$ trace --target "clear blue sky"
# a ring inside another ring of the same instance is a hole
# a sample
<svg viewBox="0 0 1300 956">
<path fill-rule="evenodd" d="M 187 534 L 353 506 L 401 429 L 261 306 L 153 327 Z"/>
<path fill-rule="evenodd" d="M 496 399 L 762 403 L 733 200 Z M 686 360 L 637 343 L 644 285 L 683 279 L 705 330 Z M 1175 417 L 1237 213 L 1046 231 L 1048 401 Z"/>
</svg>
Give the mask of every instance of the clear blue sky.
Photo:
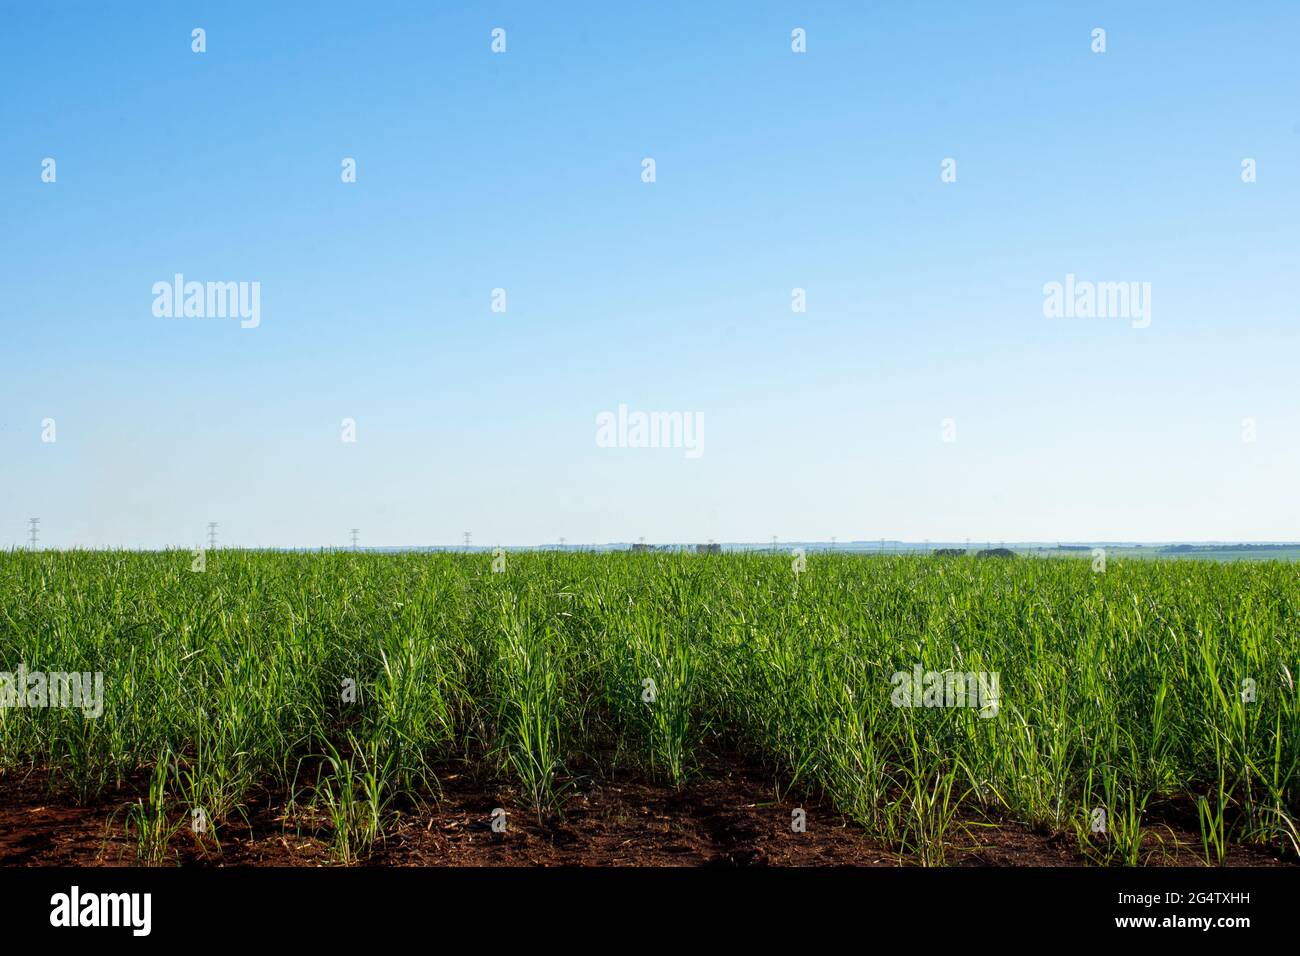
<svg viewBox="0 0 1300 956">
<path fill-rule="evenodd" d="M 12 5 L 0 24 L 0 547 L 24 541 L 28 516 L 40 515 L 45 546 L 195 546 L 212 520 L 230 545 L 341 545 L 356 526 L 363 545 L 498 544 L 627 540 L 907 539 L 1300 539 L 1300 310 L 1297 293 L 1300 216 L 1300 8 L 1294 2 L 1153 4 L 1113 3 L 488 3 L 276 4 L 269 3 Z M 180 272 L 197 281 L 260 281 L 261 327 L 241 330 L 236 320 L 155 318 L 151 286 Z M 1044 318 L 1042 288 L 1065 278 L 1152 283 L 1152 326 L 1135 330 L 1126 319 Z M 705 453 L 596 447 L 595 416 L 618 407 L 702 414 Z M 792 28 L 807 29 L 807 54 L 790 52 Z M 507 53 L 490 53 L 492 28 L 507 29 Z M 358 182 L 340 182 L 342 158 L 357 159 Z M 793 287 L 807 288 L 808 312 L 790 311 Z M 507 313 L 489 311 L 494 287 L 508 290 Z M 1090 51 L 1092 28 L 1107 29 L 1107 52 Z M 944 158 L 957 159 L 957 183 L 939 181 Z M 191 52 L 192 28 L 207 30 L 207 53 Z M 339 441 L 345 417 L 357 420 L 356 444 Z M 645 156 L 657 160 L 657 183 L 640 181 Z M 1240 181 L 1245 157 L 1257 160 L 1258 182 Z M 57 160 L 57 182 L 41 182 L 43 158 Z M 957 441 L 941 442 L 942 419 L 956 420 Z M 42 442 L 42 419 L 56 420 L 57 442 Z M 1242 442 L 1242 419 L 1256 420 L 1257 441 Z"/>
</svg>

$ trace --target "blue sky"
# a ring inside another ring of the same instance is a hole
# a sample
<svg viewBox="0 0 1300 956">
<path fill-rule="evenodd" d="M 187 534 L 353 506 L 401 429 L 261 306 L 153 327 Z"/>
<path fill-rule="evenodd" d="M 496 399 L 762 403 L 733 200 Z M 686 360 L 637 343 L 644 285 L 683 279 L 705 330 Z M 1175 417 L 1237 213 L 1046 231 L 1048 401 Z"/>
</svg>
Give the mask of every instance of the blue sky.
<svg viewBox="0 0 1300 956">
<path fill-rule="evenodd" d="M 195 546 L 212 520 L 230 545 L 341 545 L 355 526 L 364 545 L 479 543 L 816 539 L 1300 539 L 1300 318 L 1295 283 L 1300 215 L 1300 9 L 1294 3 L 1139 5 L 1124 3 L 823 3 L 595 3 L 27 5 L 6 11 L 0 30 L 0 210 L 0 547 L 23 542 L 28 516 L 40 515 L 45 546 Z M 152 286 L 180 272 L 189 280 L 260 282 L 260 326 L 242 330 L 237 320 L 154 317 Z M 1136 329 L 1124 318 L 1045 318 L 1042 286 L 1070 274 L 1090 280 L 1151 283 L 1151 327 Z M 705 452 L 596 446 L 595 416 L 619 406 L 702 416 Z M 356 158 L 357 183 L 340 182 L 342 158 Z M 492 289 L 507 289 L 507 312 L 490 311 Z M 791 52 L 793 28 L 807 30 L 807 53 Z M 793 288 L 807 289 L 807 312 L 791 312 Z M 192 28 L 206 29 L 207 52 L 191 52 Z M 957 182 L 941 182 L 940 162 L 957 160 Z M 356 419 L 356 443 L 340 441 L 343 418 Z M 507 52 L 490 52 L 495 27 L 506 29 Z M 1256 160 L 1257 182 L 1241 182 L 1242 159 Z M 1091 52 L 1093 28 L 1106 29 L 1106 53 Z M 642 182 L 642 158 L 656 159 L 656 182 Z M 56 159 L 57 181 L 42 182 L 43 158 Z"/>
</svg>

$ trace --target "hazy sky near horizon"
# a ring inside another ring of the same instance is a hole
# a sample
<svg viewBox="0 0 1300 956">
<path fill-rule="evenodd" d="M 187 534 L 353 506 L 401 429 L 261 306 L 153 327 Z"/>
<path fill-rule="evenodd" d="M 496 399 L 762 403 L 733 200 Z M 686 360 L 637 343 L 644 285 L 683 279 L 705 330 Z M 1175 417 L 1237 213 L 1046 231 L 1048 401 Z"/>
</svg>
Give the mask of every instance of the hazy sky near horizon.
<svg viewBox="0 0 1300 956">
<path fill-rule="evenodd" d="M 1300 199 L 1300 6 L 1292 2 L 1155 4 L 1107 3 L 498 3 L 272 4 L 268 3 L 15 6 L 0 21 L 0 280 L 0 548 L 21 544 L 35 515 L 46 547 L 197 545 L 213 520 L 224 544 L 251 546 L 345 545 L 354 526 L 363 545 L 480 544 L 799 539 L 1300 540 L 1300 314 L 1296 286 Z M 596 416 L 619 408 L 698 415 L 702 450 L 598 446 Z M 259 282 L 260 320 L 155 316 L 154 283 Z M 1045 316 L 1045 284 L 1129 281 L 1149 290 L 1149 326 L 1123 316 Z M 506 30 L 506 53 L 492 53 L 492 29 Z M 792 52 L 792 29 L 806 30 L 806 53 Z M 193 28 L 206 30 L 206 53 L 192 52 Z M 341 181 L 343 159 L 356 160 L 356 183 Z M 792 289 L 806 289 L 806 312 L 792 311 Z M 493 289 L 506 289 L 506 312 L 492 312 Z M 1106 52 L 1092 52 L 1095 27 L 1105 28 Z"/>
</svg>

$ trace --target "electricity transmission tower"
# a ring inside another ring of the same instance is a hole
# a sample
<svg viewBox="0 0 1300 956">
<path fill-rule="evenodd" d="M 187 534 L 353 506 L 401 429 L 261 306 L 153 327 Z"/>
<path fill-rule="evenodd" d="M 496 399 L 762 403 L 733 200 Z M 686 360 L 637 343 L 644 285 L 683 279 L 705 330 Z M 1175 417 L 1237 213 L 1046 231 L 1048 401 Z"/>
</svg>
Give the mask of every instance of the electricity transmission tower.
<svg viewBox="0 0 1300 956">
<path fill-rule="evenodd" d="M 30 546 L 33 551 L 37 549 L 38 533 L 38 528 L 40 520 L 37 516 L 29 519 L 29 524 Z"/>
<path fill-rule="evenodd" d="M 470 548 L 471 536 L 471 532 L 466 531 L 463 533 L 464 539 L 464 545 L 467 552 Z"/>
<path fill-rule="evenodd" d="M 349 531 L 351 542 L 352 550 L 357 550 L 358 543 L 359 529 L 354 528 Z"/>
<path fill-rule="evenodd" d="M 217 522 L 209 522 L 207 526 L 208 528 L 208 546 L 209 550 L 215 550 L 216 546 Z"/>
</svg>

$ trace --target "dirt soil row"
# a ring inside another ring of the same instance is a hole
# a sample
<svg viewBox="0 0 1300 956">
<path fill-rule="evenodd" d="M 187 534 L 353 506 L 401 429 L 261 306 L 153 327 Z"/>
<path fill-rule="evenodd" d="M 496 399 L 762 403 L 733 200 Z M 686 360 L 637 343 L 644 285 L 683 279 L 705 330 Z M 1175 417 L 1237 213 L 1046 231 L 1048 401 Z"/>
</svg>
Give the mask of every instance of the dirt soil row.
<svg viewBox="0 0 1300 956">
<path fill-rule="evenodd" d="M 713 772 L 678 789 L 632 780 L 589 780 L 567 791 L 561 814 L 539 821 L 516 791 L 450 770 L 440 776 L 441 798 L 425 807 L 405 806 L 392 811 L 382 840 L 360 864 L 386 866 L 897 866 L 920 862 L 883 846 L 827 806 L 782 796 L 759 772 L 740 770 Z M 34 775 L 21 779 L 0 779 L 0 866 L 137 866 L 135 838 L 126 832 L 126 820 L 139 790 L 82 805 L 51 795 L 43 780 Z M 254 804 L 246 808 L 247 820 L 236 818 L 221 827 L 219 845 L 184 828 L 170 841 L 173 863 L 203 866 L 336 866 L 327 818 L 322 812 L 299 808 L 291 819 L 280 805 Z M 946 864 L 957 866 L 1076 866 L 1085 864 L 1071 835 L 1041 833 L 1015 821 L 966 817 L 954 830 Z M 1149 827 L 1145 864 L 1203 866 L 1198 835 L 1167 825 Z M 1256 848 L 1238 847 L 1229 850 L 1228 865 L 1271 866 L 1297 862 Z M 495 807 L 506 809 L 506 831 L 494 832 L 489 819 Z M 792 811 L 800 807 L 806 812 L 806 832 L 792 831 Z"/>
</svg>

